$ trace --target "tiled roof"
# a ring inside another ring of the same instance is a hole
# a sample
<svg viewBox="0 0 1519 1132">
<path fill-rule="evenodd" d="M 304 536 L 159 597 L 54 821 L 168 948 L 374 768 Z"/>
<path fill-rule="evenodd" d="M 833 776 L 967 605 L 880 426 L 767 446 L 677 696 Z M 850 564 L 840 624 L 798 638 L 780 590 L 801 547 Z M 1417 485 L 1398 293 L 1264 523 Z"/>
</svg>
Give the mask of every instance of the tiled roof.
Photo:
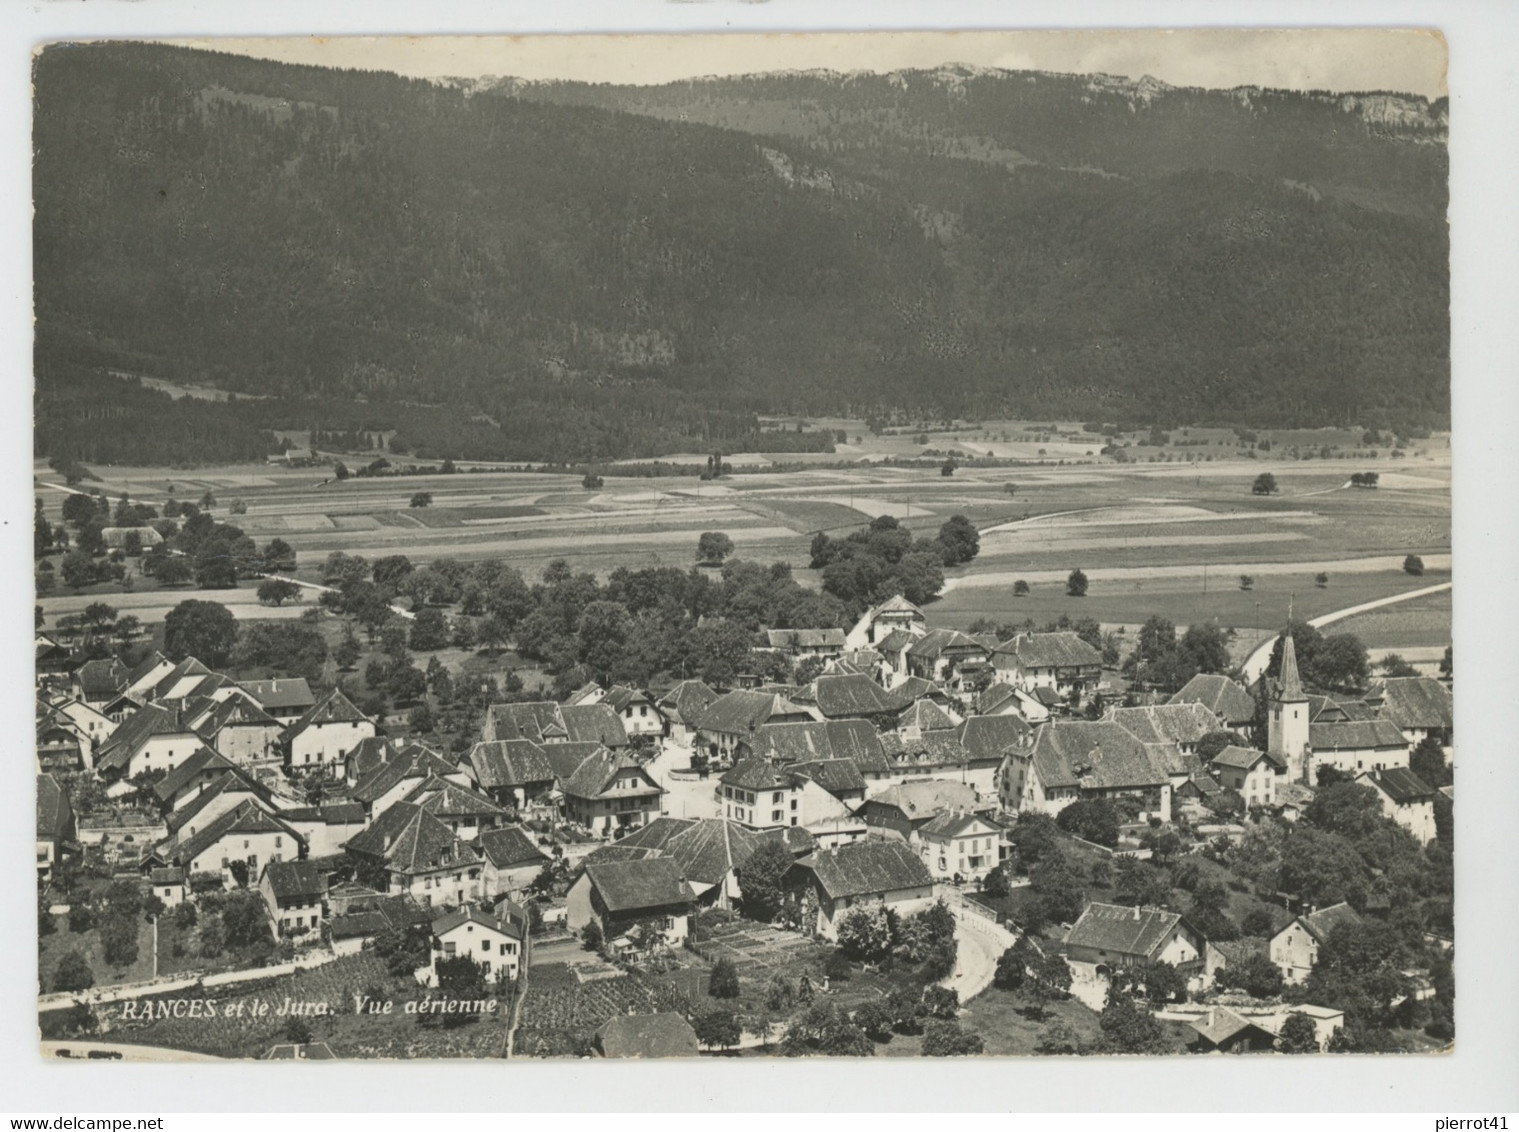
<svg viewBox="0 0 1519 1132">
<path fill-rule="evenodd" d="M 797 862 L 797 867 L 810 870 L 825 893 L 834 901 L 843 897 L 868 896 L 910 889 L 931 887 L 933 882 L 927 866 L 903 840 L 883 838 L 868 838 L 815 852 Z"/>
<path fill-rule="evenodd" d="M 929 630 L 917 638 L 908 650 L 908 655 L 924 660 L 930 661 L 938 658 L 945 652 L 951 650 L 986 656 L 988 651 L 979 641 L 960 631 L 946 628 L 936 628 Z"/>
<path fill-rule="evenodd" d="M 759 836 L 739 824 L 719 818 L 697 820 L 678 832 L 668 843 L 666 851 L 674 859 L 687 880 L 703 884 L 720 884 L 734 869 L 741 869 L 760 845 Z"/>
<path fill-rule="evenodd" d="M 1032 730 L 1026 722 L 1016 715 L 996 716 L 971 716 L 965 719 L 958 729 L 958 738 L 973 760 L 1001 759 L 1009 750 L 1026 744 L 1031 737 Z"/>
<path fill-rule="evenodd" d="M 1405 768 L 1388 768 L 1371 774 L 1372 779 L 1395 803 L 1406 804 L 1429 800 L 1435 796 L 1436 791 L 1410 770 Z"/>
<path fill-rule="evenodd" d="M 627 746 L 629 742 L 624 724 L 611 704 L 602 703 L 560 707 L 561 721 L 568 740 L 572 742 L 597 742 L 612 748 Z"/>
<path fill-rule="evenodd" d="M 992 683 L 977 696 L 973 711 L 978 715 L 989 715 L 1005 705 L 1010 700 L 1016 699 L 1016 691 L 1011 685 L 1000 683 Z"/>
<path fill-rule="evenodd" d="M 763 831 L 757 835 L 761 843 L 767 840 L 775 840 L 794 856 L 801 856 L 814 851 L 817 847 L 816 838 L 803 826 L 788 826 Z"/>
<path fill-rule="evenodd" d="M 1033 749 L 1034 768 L 1045 788 L 1074 786 L 1090 789 L 1120 789 L 1163 785 L 1168 781 L 1168 772 L 1156 763 L 1149 751 L 1124 728 L 1110 721 L 1077 721 L 1043 726 L 1036 733 Z"/>
<path fill-rule="evenodd" d="M 252 800 L 247 800 L 216 818 L 204 829 L 183 841 L 170 844 L 164 848 L 169 860 L 186 865 L 225 836 L 256 833 L 281 833 L 290 835 L 297 845 L 305 845 L 305 839 L 287 823 L 272 815 Z"/>
<path fill-rule="evenodd" d="M 205 810 L 213 800 L 227 793 L 248 795 L 249 799 L 266 800 L 264 790 L 252 782 L 239 772 L 227 772 L 209 782 L 205 788 L 186 804 L 167 816 L 166 827 L 172 835 L 192 822 L 196 816 Z"/>
<path fill-rule="evenodd" d="M 168 802 L 182 789 L 191 785 L 198 779 L 229 772 L 238 774 L 241 778 L 241 772 L 236 764 L 217 752 L 205 747 L 199 747 L 196 751 L 154 784 L 153 792 L 160 802 Z"/>
<path fill-rule="evenodd" d="M 931 731 L 911 739 L 896 733 L 882 733 L 881 738 L 882 751 L 894 769 L 924 769 L 932 767 L 955 767 L 969 764 L 971 757 L 969 751 L 964 747 L 955 731 Z"/>
<path fill-rule="evenodd" d="M 529 740 L 518 739 L 476 743 L 469 755 L 469 763 L 480 786 L 485 789 L 518 787 L 536 783 L 552 782 L 555 777 L 554 769 L 543 749 Z"/>
<path fill-rule="evenodd" d="M 796 780 L 794 776 L 777 768 L 766 760 L 756 757 L 750 757 L 740 761 L 722 775 L 720 780 L 723 785 L 754 791 L 791 788 Z"/>
<path fill-rule="evenodd" d="M 38 839 L 56 840 L 65 829 L 70 811 L 68 798 L 52 775 L 44 773 L 36 776 L 36 824 Z"/>
<path fill-rule="evenodd" d="M 1020 633 L 997 649 L 997 655 L 1011 656 L 1022 668 L 1048 668 L 1101 667 L 1101 653 L 1073 632 Z"/>
<path fill-rule="evenodd" d="M 900 653 L 911 646 L 917 639 L 917 635 L 900 628 L 894 628 L 884 637 L 875 643 L 874 648 L 886 658 Z"/>
<path fill-rule="evenodd" d="M 1226 967 L 1241 965 L 1253 957 L 1269 955 L 1269 941 L 1264 937 L 1246 937 L 1233 940 L 1208 941 L 1208 946 L 1223 956 Z"/>
<path fill-rule="evenodd" d="M 570 777 L 562 782 L 561 789 L 565 795 L 586 799 L 598 798 L 625 769 L 638 769 L 646 784 L 634 791 L 619 790 L 618 797 L 630 797 L 652 793 L 663 794 L 664 790 L 653 783 L 630 755 L 601 747 L 589 757 L 583 760 Z"/>
<path fill-rule="evenodd" d="M 1335 723 L 1310 723 L 1309 743 L 1315 751 L 1364 750 L 1406 748 L 1408 744 L 1397 725 L 1386 719 Z"/>
<path fill-rule="evenodd" d="M 212 708 L 209 714 L 199 727 L 199 733 L 208 738 L 213 737 L 224 728 L 230 726 L 280 726 L 279 722 L 255 702 L 234 693 Z"/>
<path fill-rule="evenodd" d="M 286 734 L 286 739 L 292 739 L 312 727 L 330 724 L 367 722 L 368 718 L 338 689 L 334 688 L 319 701 L 306 710 L 299 719 L 292 724 Z"/>
<path fill-rule="evenodd" d="M 398 737 L 388 737 L 376 735 L 360 739 L 344 758 L 345 772 L 348 778 L 354 781 L 362 779 L 380 767 L 397 760 L 410 758 L 418 754 L 427 753 L 436 755 L 445 763 L 450 761 L 414 739 Z"/>
<path fill-rule="evenodd" d="M 695 823 L 695 819 L 686 819 L 661 816 L 622 837 L 611 847 L 622 847 L 637 848 L 649 851 L 665 851 L 674 838 L 692 827 Z"/>
<path fill-rule="evenodd" d="M 267 710 L 304 711 L 315 704 L 316 699 L 304 677 L 281 677 L 272 679 L 243 681 L 240 686 L 251 695 Z"/>
<path fill-rule="evenodd" d="M 698 712 L 718 698 L 718 694 L 699 680 L 687 680 L 679 683 L 659 698 L 656 706 L 679 722 L 690 724 L 693 713 Z"/>
<path fill-rule="evenodd" d="M 839 796 L 848 793 L 859 793 L 865 790 L 865 781 L 854 761 L 846 758 L 826 759 L 792 764 L 787 768 L 810 779 L 829 793 Z"/>
<path fill-rule="evenodd" d="M 1267 758 L 1267 753 L 1258 749 L 1229 745 L 1218 752 L 1212 760 L 1212 765 L 1247 771 L 1260 761 Z"/>
<path fill-rule="evenodd" d="M 353 799 L 367 805 L 376 802 L 407 780 L 446 776 L 459 773 L 458 769 L 424 748 L 420 748 L 406 757 L 398 758 L 386 763 L 359 780 L 349 793 Z"/>
<path fill-rule="evenodd" d="M 114 658 L 87 661 L 75 672 L 75 678 L 84 697 L 90 700 L 100 700 L 109 699 L 126 686 L 128 673 L 119 660 Z"/>
<path fill-rule="evenodd" d="M 894 807 L 911 820 L 927 819 L 944 812 L 976 810 L 981 804 L 974 789 L 967 784 L 945 779 L 921 779 L 904 782 L 887 789 L 867 800 L 867 805 Z"/>
<path fill-rule="evenodd" d="M 647 704 L 651 702 L 647 694 L 639 690 L 620 685 L 615 685 L 608 689 L 600 702 L 607 704 L 616 712 L 620 713 L 626 710 L 631 706 L 641 704 Z"/>
<path fill-rule="evenodd" d="M 440 937 L 468 923 L 478 925 L 518 940 L 522 939 L 522 933 L 518 926 L 510 922 L 499 919 L 493 914 L 475 905 L 468 905 L 462 908 L 445 913 L 432 922 L 431 929 L 434 936 Z"/>
<path fill-rule="evenodd" d="M 428 812 L 445 819 L 454 818 L 503 817 L 506 811 L 486 797 L 465 787 L 436 776 L 429 776 L 405 796 L 404 800 L 418 805 Z"/>
<path fill-rule="evenodd" d="M 559 705 L 551 701 L 533 701 L 529 702 L 492 704 L 488 707 L 483 737 L 489 740 L 524 739 L 539 743 L 549 739 L 563 739 L 568 738 L 560 713 Z"/>
<path fill-rule="evenodd" d="M 923 611 L 916 605 L 900 595 L 895 595 L 876 606 L 868 616 L 873 620 L 883 614 L 898 613 L 906 613 L 914 615 L 918 618 L 924 618 Z"/>
<path fill-rule="evenodd" d="M 1207 1013 L 1189 1023 L 1196 1032 L 1212 1045 L 1218 1045 L 1246 1031 L 1254 1029 L 1268 1036 L 1272 1033 L 1258 1022 L 1247 1019 L 1224 1006 L 1215 1005 L 1209 1007 Z"/>
<path fill-rule="evenodd" d="M 1256 706 L 1255 700 L 1243 686 L 1223 674 L 1201 674 L 1196 675 L 1169 699 L 1170 704 L 1196 703 L 1201 705 L 1230 725 L 1249 724 L 1254 720 Z"/>
<path fill-rule="evenodd" d="M 698 1055 L 699 1047 L 694 1027 L 683 1017 L 673 1012 L 642 1015 L 617 1015 L 605 1022 L 596 1032 L 597 1043 L 604 1057 L 640 1059 L 694 1057 Z"/>
<path fill-rule="evenodd" d="M 276 897 L 313 896 L 325 895 L 327 889 L 326 877 L 314 861 L 270 861 L 265 868 L 265 877 Z"/>
<path fill-rule="evenodd" d="M 1380 715 L 1404 729 L 1450 729 L 1454 723 L 1452 696 L 1450 690 L 1437 680 L 1427 677 L 1398 677 L 1386 679 L 1367 696 L 1368 701 L 1381 700 Z"/>
<path fill-rule="evenodd" d="M 436 816 L 411 803 L 399 802 L 384 811 L 370 826 L 349 840 L 346 847 L 350 851 L 385 861 L 390 869 L 407 874 L 427 872 L 446 867 L 479 864 L 479 859 L 471 847 L 461 840 Z"/>
<path fill-rule="evenodd" d="M 160 653 L 156 651 L 151 651 L 128 672 L 123 688 L 135 685 L 149 676 L 158 668 L 169 663 L 167 659 Z"/>
<path fill-rule="evenodd" d="M 772 716 L 779 714 L 789 715 L 807 714 L 776 694 L 738 689 L 722 695 L 685 721 L 707 731 L 729 734 L 745 734 L 768 722 Z"/>
<path fill-rule="evenodd" d="M 821 676 L 814 683 L 814 696 L 819 711 L 827 718 L 834 719 L 848 716 L 857 717 L 892 712 L 896 706 L 883 688 L 868 676 L 856 674 Z"/>
<path fill-rule="evenodd" d="M 1336 928 L 1345 924 L 1360 924 L 1361 918 L 1348 903 L 1343 902 L 1297 918 L 1307 931 L 1320 943 L 1325 942 Z"/>
<path fill-rule="evenodd" d="M 961 811 L 952 811 L 940 814 L 921 827 L 918 832 L 921 837 L 954 838 L 977 830 L 983 825 L 996 825 L 988 819 L 980 815 Z"/>
<path fill-rule="evenodd" d="M 542 752 L 553 772 L 554 779 L 561 785 L 571 779 L 582 764 L 593 756 L 598 756 L 607 749 L 598 743 L 579 743 L 555 742 L 542 745 Z"/>
<path fill-rule="evenodd" d="M 904 711 L 897 720 L 897 727 L 901 729 L 916 728 L 922 731 L 954 730 L 957 725 L 945 710 L 932 700 L 920 698 Z"/>
<path fill-rule="evenodd" d="M 606 907 L 612 913 L 692 903 L 696 895 L 682 875 L 678 865 L 672 858 L 652 856 L 644 859 L 588 865 L 584 871 Z"/>
<path fill-rule="evenodd" d="M 1123 726 L 1143 743 L 1176 743 L 1190 745 L 1195 744 L 1204 736 L 1219 729 L 1217 718 L 1208 708 L 1196 703 L 1172 704 L 1112 709 L 1106 718 Z"/>
<path fill-rule="evenodd" d="M 137 710 L 120 724 L 96 756 L 96 769 L 114 769 L 126 767 L 131 758 L 148 739 L 161 735 L 189 735 L 193 734 L 174 709 L 148 704 Z"/>
<path fill-rule="evenodd" d="M 1139 908 L 1093 902 L 1088 905 L 1072 928 L 1066 940 L 1068 946 L 1081 946 L 1117 954 L 1152 958 L 1181 920 L 1181 914 L 1157 908 Z"/>
<path fill-rule="evenodd" d="M 485 831 L 480 834 L 479 845 L 482 855 L 496 868 L 507 868 L 540 862 L 547 862 L 549 858 L 520 827 L 509 827 Z"/>
</svg>

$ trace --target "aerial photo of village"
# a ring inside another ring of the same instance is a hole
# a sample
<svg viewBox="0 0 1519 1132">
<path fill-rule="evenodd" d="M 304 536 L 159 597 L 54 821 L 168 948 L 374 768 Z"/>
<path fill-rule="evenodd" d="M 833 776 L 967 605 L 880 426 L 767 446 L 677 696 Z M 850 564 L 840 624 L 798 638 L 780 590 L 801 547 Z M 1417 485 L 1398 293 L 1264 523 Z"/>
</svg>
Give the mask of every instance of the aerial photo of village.
<svg viewBox="0 0 1519 1132">
<path fill-rule="evenodd" d="M 918 68 L 716 74 L 643 84 L 511 78 L 510 58 L 465 78 L 293 61 L 277 51 L 102 41 L 48 46 L 35 56 L 35 559 L 38 1008 L 43 1057 L 59 1059 L 691 1058 L 1440 1053 L 1454 1037 L 1451 463 L 1445 97 L 1437 93 L 1181 87 L 1149 76 L 997 69 L 942 56 Z"/>
</svg>

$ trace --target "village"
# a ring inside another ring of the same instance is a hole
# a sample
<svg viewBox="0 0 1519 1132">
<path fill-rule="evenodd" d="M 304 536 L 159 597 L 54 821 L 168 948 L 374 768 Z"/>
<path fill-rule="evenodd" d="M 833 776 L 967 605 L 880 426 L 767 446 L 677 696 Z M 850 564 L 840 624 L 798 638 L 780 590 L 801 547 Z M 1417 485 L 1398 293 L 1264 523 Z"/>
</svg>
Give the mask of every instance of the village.
<svg viewBox="0 0 1519 1132">
<path fill-rule="evenodd" d="M 80 648 L 37 632 L 37 840 L 43 1037 L 56 1056 L 131 1056 L 137 1046 L 243 1058 L 845 1055 L 1382 1051 L 1440 1049 L 1452 1039 L 1450 812 L 1453 721 L 1449 651 L 1439 674 L 1388 674 L 1350 692 L 1300 664 L 1297 624 L 1261 645 L 1255 666 L 1206 662 L 1178 688 L 1121 675 L 1090 630 L 971 632 L 933 625 L 924 608 L 899 594 L 871 605 L 847 628 L 784 624 L 747 642 L 748 670 L 646 686 L 594 679 L 558 698 L 499 695 L 467 743 L 445 745 L 303 677 L 236 679 L 191 654 Z"/>
</svg>

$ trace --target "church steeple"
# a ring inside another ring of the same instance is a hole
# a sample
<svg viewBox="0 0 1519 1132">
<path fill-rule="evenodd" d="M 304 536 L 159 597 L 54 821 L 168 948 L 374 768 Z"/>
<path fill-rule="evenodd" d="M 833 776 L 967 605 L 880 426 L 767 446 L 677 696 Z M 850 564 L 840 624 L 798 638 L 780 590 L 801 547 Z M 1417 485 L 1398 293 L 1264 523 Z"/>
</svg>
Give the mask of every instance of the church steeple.
<svg viewBox="0 0 1519 1132">
<path fill-rule="evenodd" d="M 1295 651 L 1295 643 L 1293 637 L 1288 633 L 1284 634 L 1282 660 L 1277 693 L 1275 697 L 1279 702 L 1300 702 L 1306 699 L 1302 688 Z"/>
</svg>

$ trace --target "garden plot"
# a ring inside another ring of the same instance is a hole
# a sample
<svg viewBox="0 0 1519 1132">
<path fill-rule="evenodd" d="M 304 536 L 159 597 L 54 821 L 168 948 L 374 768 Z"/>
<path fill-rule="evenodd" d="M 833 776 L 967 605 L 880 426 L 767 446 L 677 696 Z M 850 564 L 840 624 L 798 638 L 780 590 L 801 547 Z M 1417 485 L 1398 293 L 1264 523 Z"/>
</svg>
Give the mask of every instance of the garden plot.
<svg viewBox="0 0 1519 1132">
<path fill-rule="evenodd" d="M 736 921 L 708 929 L 711 935 L 701 941 L 702 950 L 714 961 L 726 957 L 734 962 L 742 976 L 757 977 L 782 970 L 788 971 L 796 965 L 799 952 L 808 950 L 813 946 L 809 940 L 799 934 L 745 921 Z"/>
</svg>

